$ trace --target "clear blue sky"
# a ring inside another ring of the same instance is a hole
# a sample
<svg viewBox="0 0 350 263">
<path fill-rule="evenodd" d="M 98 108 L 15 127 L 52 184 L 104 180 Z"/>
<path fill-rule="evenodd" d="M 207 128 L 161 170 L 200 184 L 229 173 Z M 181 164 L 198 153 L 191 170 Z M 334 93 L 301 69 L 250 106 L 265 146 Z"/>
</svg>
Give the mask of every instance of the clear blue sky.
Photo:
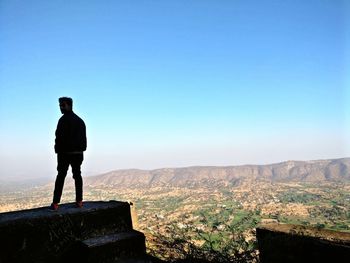
<svg viewBox="0 0 350 263">
<path fill-rule="evenodd" d="M 85 120 L 87 126 L 88 144 L 83 170 L 85 174 L 90 175 L 115 169 L 174 167 L 196 165 L 217 165 L 260 164 L 284 161 L 334 158 L 350 156 L 349 126 L 350 96 L 349 22 L 350 10 L 349 1 L 329 0 L 275 0 L 259 1 L 239 0 L 97 1 L 50 1 L 0 0 L 0 178 L 39 177 L 55 178 L 54 134 L 60 113 L 57 99 L 61 96 L 71 96 L 74 101 L 74 111 Z"/>
</svg>

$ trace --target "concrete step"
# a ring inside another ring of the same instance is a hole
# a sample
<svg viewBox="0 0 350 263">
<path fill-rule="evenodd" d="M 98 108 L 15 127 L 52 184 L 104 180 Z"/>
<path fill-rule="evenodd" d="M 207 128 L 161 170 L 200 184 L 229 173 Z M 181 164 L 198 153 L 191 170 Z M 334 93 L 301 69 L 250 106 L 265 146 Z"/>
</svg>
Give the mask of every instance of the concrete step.
<svg viewBox="0 0 350 263">
<path fill-rule="evenodd" d="M 126 232 L 121 232 L 87 239 L 82 242 L 86 249 L 85 248 L 86 253 L 83 253 L 88 257 L 86 262 L 91 263 L 113 263 L 133 258 L 136 259 L 136 258 L 141 259 L 145 257 L 146 253 L 145 241 L 145 237 L 143 233 L 133 230 Z"/>
</svg>

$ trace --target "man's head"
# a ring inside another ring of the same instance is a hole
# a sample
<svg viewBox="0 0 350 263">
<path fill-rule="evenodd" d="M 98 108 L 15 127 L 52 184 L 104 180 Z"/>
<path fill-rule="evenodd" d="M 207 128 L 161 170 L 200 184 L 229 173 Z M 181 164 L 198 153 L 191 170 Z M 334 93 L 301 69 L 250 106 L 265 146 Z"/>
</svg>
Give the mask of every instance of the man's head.
<svg viewBox="0 0 350 263">
<path fill-rule="evenodd" d="M 64 114 L 68 112 L 71 112 L 72 110 L 73 102 L 72 98 L 66 97 L 60 97 L 59 99 L 59 103 L 60 109 L 62 114 Z"/>
</svg>

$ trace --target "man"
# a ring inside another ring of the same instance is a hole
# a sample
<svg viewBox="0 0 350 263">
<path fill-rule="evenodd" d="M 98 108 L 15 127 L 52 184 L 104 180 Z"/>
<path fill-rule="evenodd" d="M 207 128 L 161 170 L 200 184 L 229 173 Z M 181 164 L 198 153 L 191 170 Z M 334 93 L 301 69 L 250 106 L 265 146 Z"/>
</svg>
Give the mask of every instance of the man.
<svg viewBox="0 0 350 263">
<path fill-rule="evenodd" d="M 50 209 L 54 211 L 58 210 L 58 205 L 60 201 L 63 189 L 65 178 L 70 164 L 72 168 L 73 177 L 75 181 L 76 206 L 80 208 L 83 206 L 83 181 L 81 175 L 81 165 L 83 161 L 83 153 L 86 149 L 87 145 L 86 132 L 86 127 L 83 120 L 73 112 L 73 100 L 68 97 L 61 97 L 59 100 L 60 109 L 63 116 L 59 119 L 55 135 L 56 135 L 55 144 L 55 151 L 57 154 L 57 169 L 58 173 L 56 178 L 53 199 Z"/>
</svg>

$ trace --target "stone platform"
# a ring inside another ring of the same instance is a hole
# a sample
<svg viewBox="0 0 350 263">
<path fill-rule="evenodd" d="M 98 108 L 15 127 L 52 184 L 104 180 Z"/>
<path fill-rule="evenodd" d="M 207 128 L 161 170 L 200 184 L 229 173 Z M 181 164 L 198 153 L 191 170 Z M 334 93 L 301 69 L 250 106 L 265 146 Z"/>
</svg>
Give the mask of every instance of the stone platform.
<svg viewBox="0 0 350 263">
<path fill-rule="evenodd" d="M 51 211 L 46 207 L 4 213 L 0 213 L 0 263 L 63 262 L 111 263 L 120 262 L 152 262 L 157 261 L 146 255 L 145 236 L 140 232 L 133 230 L 129 203 L 113 201 L 105 202 L 85 202 L 83 208 L 76 208 L 74 203 L 60 205 L 59 211 Z"/>
</svg>

